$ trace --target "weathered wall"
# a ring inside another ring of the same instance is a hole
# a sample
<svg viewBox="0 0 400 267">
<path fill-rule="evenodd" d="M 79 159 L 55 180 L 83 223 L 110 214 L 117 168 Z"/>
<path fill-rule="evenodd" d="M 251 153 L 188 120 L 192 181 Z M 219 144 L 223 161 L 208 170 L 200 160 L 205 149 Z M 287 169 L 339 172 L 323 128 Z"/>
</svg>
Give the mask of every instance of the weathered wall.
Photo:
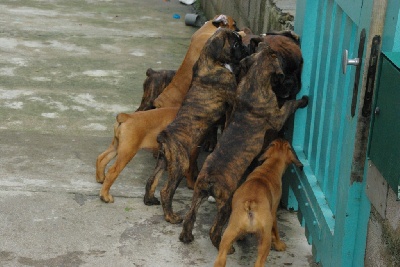
<svg viewBox="0 0 400 267">
<path fill-rule="evenodd" d="M 382 217 L 377 210 L 373 206 L 370 218 L 368 228 L 367 244 L 365 260 L 365 267 L 388 266 L 400 266 L 400 202 L 396 201 L 396 197 L 393 191 L 389 189 L 387 196 L 387 202 L 385 218 Z"/>
<path fill-rule="evenodd" d="M 387 182 L 378 170 L 372 171 L 374 168 L 372 162 L 369 161 L 367 175 L 367 194 L 371 202 L 371 214 L 369 219 L 365 263 L 365 267 L 388 266 L 400 266 L 400 201 L 397 201 L 397 194 L 389 186 Z M 373 14 L 371 19 L 370 36 L 378 35 L 382 36 L 382 51 L 388 52 L 391 51 L 398 51 L 396 44 L 400 44 L 400 36 L 397 31 L 400 27 L 400 2 L 397 0 L 374 0 Z"/>
<path fill-rule="evenodd" d="M 236 21 L 239 27 L 248 27 L 256 34 L 264 33 L 273 30 L 284 30 L 288 29 L 293 30 L 293 24 L 295 13 L 296 0 L 251 0 L 253 1 L 245 0 L 199 0 L 202 10 L 209 19 L 218 14 L 224 14 L 232 16 Z"/>
</svg>

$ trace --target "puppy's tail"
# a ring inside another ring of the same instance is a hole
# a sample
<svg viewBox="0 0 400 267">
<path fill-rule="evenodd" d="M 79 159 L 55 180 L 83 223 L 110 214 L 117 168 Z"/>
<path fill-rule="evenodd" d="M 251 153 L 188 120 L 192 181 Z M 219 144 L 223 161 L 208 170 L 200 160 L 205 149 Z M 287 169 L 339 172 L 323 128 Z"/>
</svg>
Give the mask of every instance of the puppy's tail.
<svg viewBox="0 0 400 267">
<path fill-rule="evenodd" d="M 119 113 L 116 117 L 116 119 L 119 124 L 124 123 L 127 119 L 128 121 L 129 115 L 125 113 Z"/>
<path fill-rule="evenodd" d="M 186 148 L 182 144 L 182 143 L 175 138 L 173 134 L 168 131 L 168 129 L 165 129 L 159 133 L 157 137 L 157 141 L 159 144 L 161 153 L 163 153 L 167 162 L 170 173 L 172 172 L 176 174 L 173 174 L 179 176 L 185 171 L 189 169 L 189 153 Z"/>
<path fill-rule="evenodd" d="M 257 205 L 255 201 L 251 200 L 247 200 L 244 204 L 244 208 L 248 215 L 248 217 L 251 225 L 253 223 L 254 219 L 254 212 L 256 208 Z"/>
</svg>

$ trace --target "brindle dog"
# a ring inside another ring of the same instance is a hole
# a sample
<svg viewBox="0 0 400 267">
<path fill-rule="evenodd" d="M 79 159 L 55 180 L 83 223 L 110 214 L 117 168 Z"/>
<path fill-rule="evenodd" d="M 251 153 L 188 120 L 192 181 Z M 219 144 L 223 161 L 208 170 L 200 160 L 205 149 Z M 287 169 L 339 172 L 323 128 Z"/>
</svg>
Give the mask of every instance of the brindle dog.
<svg viewBox="0 0 400 267">
<path fill-rule="evenodd" d="M 281 63 L 284 59 L 267 45 L 259 44 L 259 51 L 251 56 L 252 63 L 247 73 L 239 83 L 236 100 L 231 117 L 215 149 L 206 159 L 196 181 L 190 210 L 186 215 L 179 239 L 184 243 L 191 242 L 194 238 L 192 232 L 198 209 L 204 199 L 210 195 L 216 199 L 217 215 L 210 230 L 210 237 L 214 246 L 218 248 L 220 243 L 222 231 L 230 215 L 231 209 L 231 199 L 232 195 L 240 183 L 244 173 L 252 161 L 260 152 L 263 146 L 265 133 L 270 129 L 279 132 L 289 116 L 299 108 L 305 107 L 308 103 L 308 97 L 304 96 L 301 100 L 288 100 L 280 108 L 276 96 L 273 90 L 271 80 L 280 78 L 283 83 L 284 75 Z"/>
<path fill-rule="evenodd" d="M 143 84 L 143 94 L 140 106 L 138 108 L 136 111 L 143 111 L 155 108 L 153 102 L 163 91 L 170 83 L 177 71 L 173 70 L 160 70 L 156 71 L 149 67 L 146 72 L 146 78 Z"/>
<path fill-rule="evenodd" d="M 277 32 L 271 32 L 261 35 L 260 37 L 252 38 L 249 45 L 249 51 L 251 54 L 255 52 L 259 43 L 262 42 L 270 46 L 275 52 L 280 54 L 280 62 L 284 75 L 283 81 L 278 77 L 273 77 L 271 81 L 273 90 L 279 99 L 295 99 L 296 94 L 300 91 L 301 85 L 301 75 L 303 64 L 303 59 L 300 47 L 300 38 L 292 31 L 279 31 Z"/>
<path fill-rule="evenodd" d="M 178 223 L 182 221 L 181 217 L 173 212 L 172 205 L 172 200 L 176 189 L 184 175 L 188 175 L 192 170 L 188 167 L 196 164 L 190 164 L 197 156 L 198 148 L 208 130 L 231 108 L 235 98 L 237 84 L 235 75 L 223 65 L 233 63 L 238 64 L 240 60 L 246 56 L 246 50 L 242 44 L 241 37 L 237 32 L 221 28 L 208 40 L 200 55 L 193 69 L 193 78 L 191 86 L 174 121 L 163 131 L 158 136 L 161 154 L 158 160 L 154 174 L 147 182 L 144 202 L 148 205 L 160 204 L 154 196 L 155 188 L 166 165 L 168 170 L 168 179 L 161 192 L 162 204 L 166 221 L 173 223 Z"/>
<path fill-rule="evenodd" d="M 190 44 L 184 59 L 171 82 L 158 97 L 154 100 L 154 104 L 157 108 L 164 107 L 178 107 L 181 105 L 184 98 L 191 85 L 193 67 L 198 59 L 201 52 L 208 39 L 213 35 L 218 28 L 225 28 L 238 31 L 236 23 L 232 17 L 221 14 L 222 15 L 217 15 L 211 20 L 207 22 L 192 35 Z"/>
<path fill-rule="evenodd" d="M 255 53 L 259 43 L 267 44 L 279 55 L 281 65 L 284 75 L 283 79 L 276 76 L 273 76 L 271 80 L 272 89 L 277 96 L 279 108 L 281 107 L 285 101 L 295 99 L 297 94 L 301 88 L 301 75 L 303 64 L 303 59 L 300 47 L 300 37 L 292 31 L 278 31 L 274 32 L 271 32 L 257 36 L 250 33 L 243 39 L 249 38 L 247 42 L 250 54 Z M 287 124 L 278 132 L 271 128 L 266 132 L 262 152 L 263 153 L 266 147 L 276 138 L 284 138 Z M 242 61 L 240 70 L 246 74 L 254 59 L 255 58 L 249 57 Z M 257 165 L 257 160 L 254 160 L 245 173 L 249 174 Z"/>
</svg>

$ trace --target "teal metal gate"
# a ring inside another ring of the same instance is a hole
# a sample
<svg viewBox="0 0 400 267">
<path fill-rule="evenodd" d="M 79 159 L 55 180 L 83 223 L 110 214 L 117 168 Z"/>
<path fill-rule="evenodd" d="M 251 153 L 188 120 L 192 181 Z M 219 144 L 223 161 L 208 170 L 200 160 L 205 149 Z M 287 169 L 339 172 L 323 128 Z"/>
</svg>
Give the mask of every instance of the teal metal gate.
<svg viewBox="0 0 400 267">
<path fill-rule="evenodd" d="M 295 31 L 301 36 L 301 44 L 304 60 L 302 93 L 311 96 L 308 109 L 296 111 L 292 143 L 301 161 L 305 165 L 303 173 L 293 168 L 286 179 L 290 182 L 289 205 L 299 210 L 299 219 L 305 228 L 307 237 L 313 248 L 313 254 L 316 260 L 321 262 L 323 266 L 363 266 L 366 241 L 367 226 L 370 208 L 365 192 L 365 179 L 352 176 L 355 166 L 355 150 L 361 81 L 360 77 L 365 51 L 364 46 L 368 37 L 373 0 L 297 0 Z M 348 50 L 349 58 L 360 58 L 360 68 L 353 66 L 347 66 L 347 73 L 342 73 L 342 54 L 343 50 Z"/>
</svg>

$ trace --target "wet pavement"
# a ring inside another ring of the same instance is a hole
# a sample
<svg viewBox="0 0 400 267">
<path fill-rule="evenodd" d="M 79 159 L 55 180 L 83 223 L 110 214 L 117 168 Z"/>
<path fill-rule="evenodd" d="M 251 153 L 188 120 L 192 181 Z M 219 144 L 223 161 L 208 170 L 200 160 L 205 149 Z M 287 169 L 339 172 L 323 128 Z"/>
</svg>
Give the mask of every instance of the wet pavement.
<svg viewBox="0 0 400 267">
<path fill-rule="evenodd" d="M 142 86 L 147 68 L 160 69 L 178 69 L 188 47 L 191 34 L 197 29 L 184 24 L 184 14 L 193 12 L 192 7 L 181 4 L 177 1 L 146 0 L 26 1 L 2 0 L 0 4 L 0 231 L 0 266 L 211 266 L 218 252 L 211 244 L 208 233 L 215 210 L 214 204 L 206 202 L 200 209 L 194 233 L 195 239 L 191 244 L 182 244 L 178 238 L 182 225 L 173 225 L 164 221 L 161 206 L 144 206 L 143 201 L 145 182 L 154 169 L 155 161 L 151 153 L 141 150 L 124 170 L 111 189 L 116 202 L 108 205 L 100 201 L 98 195 L 101 185 L 95 181 L 95 161 L 97 156 L 107 148 L 112 138 L 116 113 L 133 111 L 139 106 L 142 94 Z M 310 266 L 311 250 L 304 238 L 304 229 L 300 227 L 295 213 L 281 210 L 279 222 L 282 239 L 289 245 L 286 252 L 272 251 L 266 263 L 270 266 Z M 256 239 L 249 237 L 235 245 L 236 253 L 228 257 L 228 266 L 252 266 L 256 256 Z M 184 215 L 190 204 L 191 192 L 183 183 L 178 189 L 173 203 L 175 210 Z M 176 13 L 181 19 L 173 18 Z"/>
</svg>

